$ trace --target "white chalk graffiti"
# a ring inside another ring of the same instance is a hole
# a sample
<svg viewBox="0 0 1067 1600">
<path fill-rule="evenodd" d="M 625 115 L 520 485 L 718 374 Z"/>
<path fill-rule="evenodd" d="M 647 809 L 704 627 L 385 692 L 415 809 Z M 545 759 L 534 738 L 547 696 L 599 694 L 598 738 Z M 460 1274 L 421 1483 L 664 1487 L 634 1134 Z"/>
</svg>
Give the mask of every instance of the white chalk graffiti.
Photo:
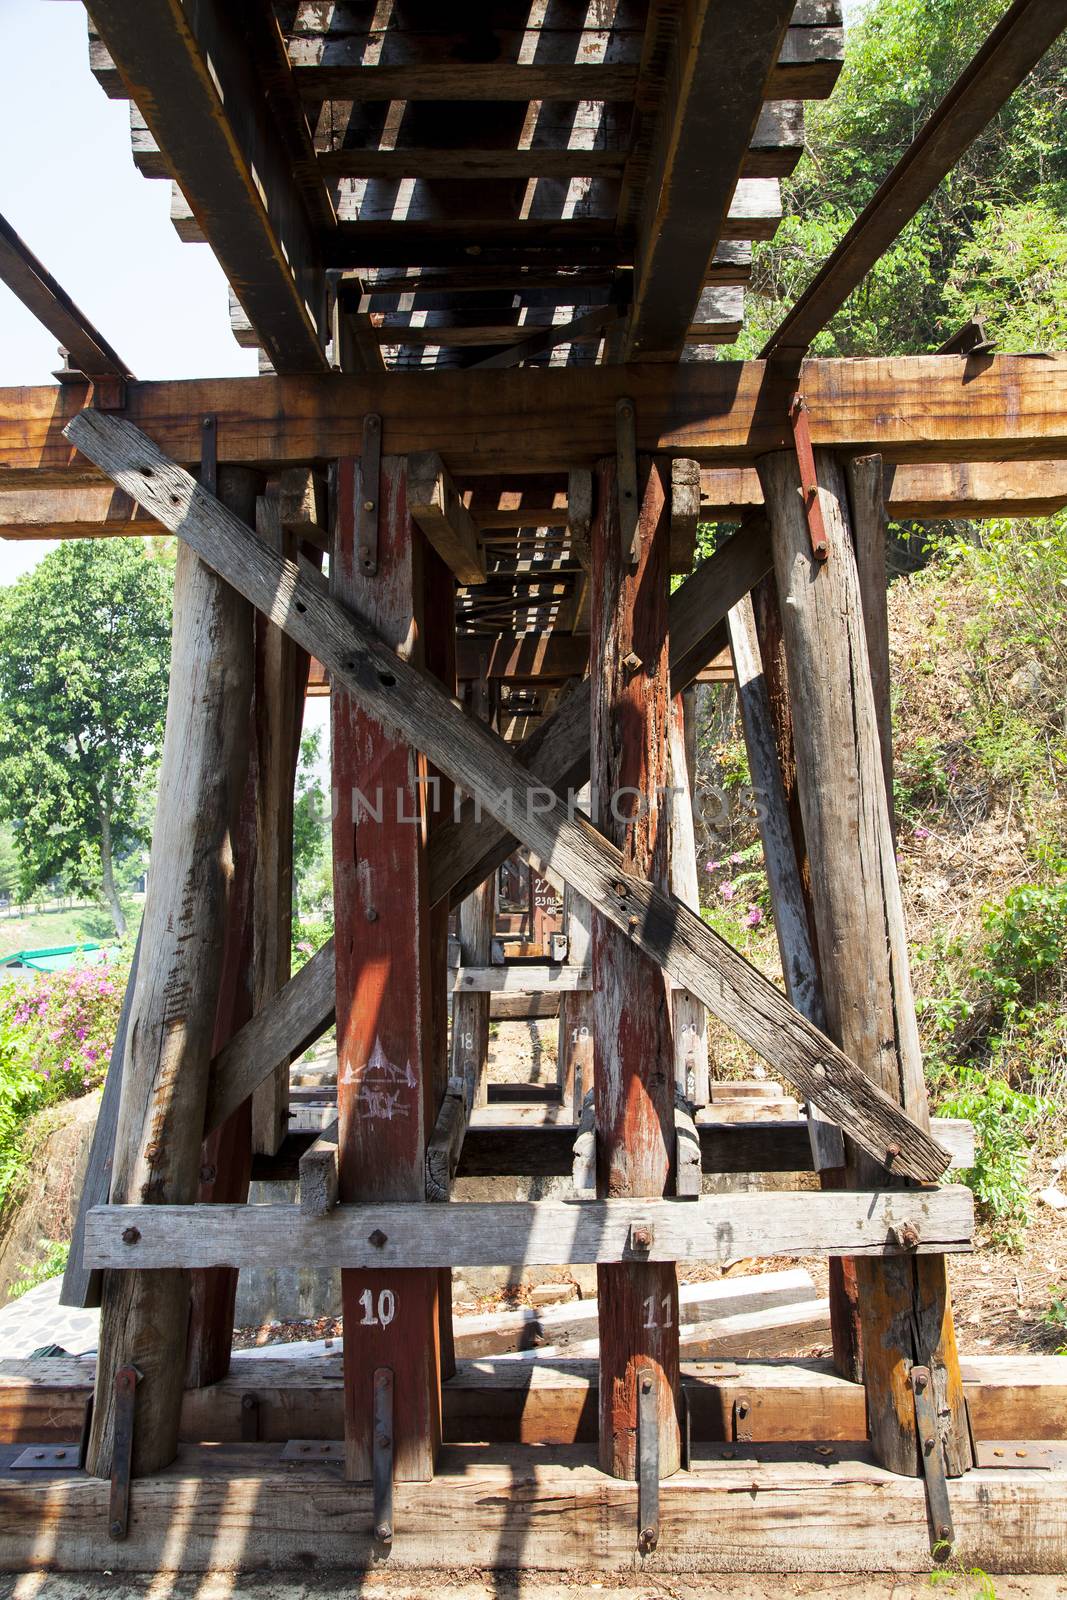
<svg viewBox="0 0 1067 1600">
<path fill-rule="evenodd" d="M 404 1091 L 417 1087 L 418 1082 L 409 1059 L 403 1068 L 389 1061 L 382 1048 L 380 1038 L 376 1037 L 375 1044 L 369 1059 L 361 1068 L 354 1068 L 350 1063 L 342 1074 L 341 1083 L 358 1085 L 357 1114 L 364 1119 L 387 1120 L 409 1116 L 411 1108 Z"/>
</svg>

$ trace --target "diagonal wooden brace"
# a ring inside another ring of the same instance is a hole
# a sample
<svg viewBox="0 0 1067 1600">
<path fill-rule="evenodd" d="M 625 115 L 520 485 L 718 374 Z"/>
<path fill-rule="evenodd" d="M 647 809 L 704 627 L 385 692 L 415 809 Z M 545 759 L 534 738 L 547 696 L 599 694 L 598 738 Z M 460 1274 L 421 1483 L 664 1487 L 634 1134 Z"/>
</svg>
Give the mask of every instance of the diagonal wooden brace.
<svg viewBox="0 0 1067 1600">
<path fill-rule="evenodd" d="M 885 1168 L 922 1181 L 935 1181 L 949 1165 L 949 1155 L 827 1038 L 792 1007 L 780 991 L 681 902 L 626 872 L 623 855 L 552 791 L 538 786 L 498 735 L 468 716 L 432 679 L 405 662 L 311 578 L 268 547 L 133 426 L 112 415 L 83 411 L 64 430 L 71 443 L 248 599 L 321 661 L 333 680 L 357 697 L 368 712 L 412 744 L 547 862 L 600 912 L 837 1122 L 847 1124 L 855 1142 Z"/>
</svg>

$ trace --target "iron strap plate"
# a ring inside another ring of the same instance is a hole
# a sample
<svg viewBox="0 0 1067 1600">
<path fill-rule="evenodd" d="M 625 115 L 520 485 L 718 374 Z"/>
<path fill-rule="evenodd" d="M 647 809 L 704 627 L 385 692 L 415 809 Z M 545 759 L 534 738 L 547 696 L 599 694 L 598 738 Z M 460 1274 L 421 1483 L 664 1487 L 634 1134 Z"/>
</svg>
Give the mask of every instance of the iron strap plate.
<svg viewBox="0 0 1067 1600">
<path fill-rule="evenodd" d="M 825 561 L 829 554 L 829 543 L 820 501 L 814 455 L 810 432 L 807 407 L 802 394 L 796 393 L 791 401 L 789 414 L 801 483 L 800 491 L 805 511 L 813 553 L 817 560 Z"/>
<path fill-rule="evenodd" d="M 110 1537 L 114 1540 L 125 1540 L 128 1529 L 130 1486 L 133 1447 L 136 1387 L 140 1377 L 139 1371 L 130 1365 L 117 1370 L 114 1383 L 114 1419 L 112 1461 L 108 1516 Z"/>
<path fill-rule="evenodd" d="M 659 1536 L 659 1436 L 657 1380 L 654 1370 L 642 1368 L 638 1375 L 637 1417 L 638 1469 L 638 1546 L 641 1555 L 649 1554 L 657 1548 Z"/>
<path fill-rule="evenodd" d="M 936 1403 L 930 1369 L 924 1366 L 913 1366 L 910 1373 L 922 1467 L 926 1488 L 931 1536 L 931 1546 L 935 1553 L 942 1547 L 954 1543 L 954 1530 L 937 1415 Z"/>
</svg>

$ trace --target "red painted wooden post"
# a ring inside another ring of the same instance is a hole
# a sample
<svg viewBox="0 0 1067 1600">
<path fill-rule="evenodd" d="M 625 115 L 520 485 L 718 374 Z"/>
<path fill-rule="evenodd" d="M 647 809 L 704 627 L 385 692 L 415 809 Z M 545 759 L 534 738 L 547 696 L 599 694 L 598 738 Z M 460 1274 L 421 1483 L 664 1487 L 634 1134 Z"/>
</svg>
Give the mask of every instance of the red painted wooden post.
<svg viewBox="0 0 1067 1600">
<path fill-rule="evenodd" d="M 430 925 L 425 866 L 425 785 L 418 755 L 335 688 L 332 700 L 334 815 L 334 866 L 340 1199 L 422 1201 L 425 1193 L 424 1150 L 433 1115 Z M 343 1271 L 346 1473 L 352 1479 L 371 1477 L 373 1372 L 379 1366 L 394 1372 L 394 1474 L 399 1481 L 432 1478 L 441 1425 L 438 1275 L 434 1270 Z M 407 513 L 405 461 L 387 457 L 381 461 L 376 574 L 364 574 L 356 539 L 356 508 L 363 502 L 359 461 L 347 458 L 337 464 L 332 591 L 409 658 L 420 652 L 421 546 Z"/>
<path fill-rule="evenodd" d="M 591 651 L 593 813 L 602 831 L 623 851 L 627 869 L 667 888 L 669 877 L 669 725 L 671 709 L 667 622 L 670 508 L 658 466 L 642 458 L 637 474 L 641 501 L 635 565 L 630 567 L 623 554 L 614 460 L 599 467 L 599 513 L 594 525 Z M 674 1068 L 670 990 L 664 973 L 601 916 L 593 914 L 594 1066 L 597 1136 L 597 1190 L 599 1197 L 659 1196 L 667 1192 L 674 1147 Z M 637 1390 L 639 1370 L 651 1368 L 658 1378 L 659 1471 L 665 1477 L 680 1466 L 677 1272 L 674 1265 L 641 1261 L 641 1238 L 633 1238 L 633 1261 L 598 1267 L 600 1355 L 600 1463 L 615 1476 L 634 1478 L 637 1460 Z"/>
</svg>

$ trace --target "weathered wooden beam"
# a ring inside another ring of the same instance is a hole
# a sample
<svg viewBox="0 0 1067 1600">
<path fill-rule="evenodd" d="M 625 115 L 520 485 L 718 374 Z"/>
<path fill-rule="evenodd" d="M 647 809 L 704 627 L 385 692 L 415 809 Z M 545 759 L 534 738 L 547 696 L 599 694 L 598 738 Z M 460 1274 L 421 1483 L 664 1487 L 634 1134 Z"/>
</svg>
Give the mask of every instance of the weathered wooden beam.
<svg viewBox="0 0 1067 1600">
<path fill-rule="evenodd" d="M 252 615 L 245 600 L 183 544 L 177 566 L 168 713 L 160 779 L 151 882 L 145 909 L 140 958 L 131 1005 L 110 1191 L 115 1202 L 190 1203 L 198 1193 L 205 1105 L 215 1024 L 227 903 L 234 866 L 231 850 L 244 791 L 253 666 Z M 115 1373 L 133 1364 L 142 1375 L 136 1391 L 133 1470 L 140 1475 L 167 1465 L 175 1455 L 185 1366 L 190 1281 L 184 1271 L 106 1277 L 103 1283 L 97 1394 L 87 1459 L 89 1471 L 107 1477 L 111 1469 L 115 1421 Z"/>
<path fill-rule="evenodd" d="M 132 372 L 5 219 L 0 214 L 0 279 L 57 340 L 65 355 L 72 373 L 81 373 L 90 378 L 131 379 Z"/>
<path fill-rule="evenodd" d="M 505 472 L 553 472 L 590 463 L 615 447 L 615 401 L 628 395 L 635 403 L 637 449 L 736 464 L 789 445 L 788 403 L 796 384 L 761 361 L 628 367 L 521 369 L 477 375 L 465 372 L 183 381 L 128 385 L 125 418 L 149 432 L 172 459 L 196 463 L 200 454 L 200 416 L 216 413 L 226 461 L 277 467 L 336 458 L 351 449 L 368 411 L 382 415 L 384 435 L 399 453 L 435 447 L 457 477 Z M 1025 356 L 996 355 L 974 372 L 958 356 L 810 361 L 802 378 L 815 444 L 851 454 L 877 448 L 887 462 L 1020 459 L 1045 460 L 1067 457 L 1067 355 Z M 79 409 L 81 397 L 62 387 L 0 390 L 0 453 L 5 487 L 22 487 L 17 475 L 31 473 L 37 483 L 70 481 L 71 472 L 85 479 L 87 465 L 72 452 L 62 430 Z"/>
<path fill-rule="evenodd" d="M 687 696 L 680 694 L 673 697 L 670 727 L 670 882 L 672 893 L 699 915 L 699 894 L 692 794 L 686 751 Z M 687 990 L 676 987 L 671 996 L 676 1088 L 686 1100 L 697 1106 L 705 1105 L 710 1098 L 709 1079 L 709 1056 L 706 1007 Z"/>
<path fill-rule="evenodd" d="M 256 605 L 323 661 L 335 683 L 354 693 L 369 716 L 405 736 L 522 841 L 536 855 L 544 859 L 649 956 L 663 966 L 835 1120 L 848 1121 L 857 1143 L 876 1159 L 904 1175 L 933 1180 L 946 1169 L 948 1156 L 846 1057 L 789 1005 L 780 991 L 678 901 L 624 870 L 624 857 L 551 790 L 536 784 L 507 746 L 463 712 L 435 683 L 403 660 L 305 573 L 267 548 L 132 425 L 112 415 L 86 410 L 69 424 L 70 441 L 207 558 Z"/>
<path fill-rule="evenodd" d="M 1053 514 L 1067 504 L 1067 461 L 983 461 L 979 462 L 884 464 L 883 493 L 887 514 L 904 521 L 950 518 L 1035 517 Z M 755 468 L 708 468 L 701 471 L 701 516 L 706 520 L 735 521 L 744 511 L 764 507 L 763 494 Z M 0 495 L 0 516 L 4 500 Z"/>
<path fill-rule="evenodd" d="M 801 355 L 957 162 L 1067 26 L 1067 0 L 1015 0 L 971 62 L 961 74 L 789 313 L 764 346 L 761 355 Z"/>
<path fill-rule="evenodd" d="M 486 678 L 492 680 L 519 681 L 531 680 L 563 682 L 583 675 L 587 664 L 589 644 L 587 636 L 553 632 L 542 634 L 501 633 L 482 636 L 463 636 L 457 639 L 457 673 L 460 678 L 476 676 L 483 661 Z"/>
<path fill-rule="evenodd" d="M 639 213 L 633 306 L 625 346 L 626 359 L 674 360 L 680 354 L 703 287 L 706 270 L 735 201 L 739 172 L 755 133 L 765 98 L 773 98 L 767 83 L 786 35 L 792 9 L 791 0 L 752 0 L 742 9 L 701 1 L 682 12 L 674 43 L 651 169 L 642 175 L 643 202 Z"/>
<path fill-rule="evenodd" d="M 591 678 L 599 690 L 592 700 L 591 792 L 596 822 L 620 854 L 620 889 L 631 874 L 669 891 L 671 693 L 668 630 L 671 511 L 670 480 L 650 458 L 636 461 L 637 528 L 623 532 L 621 470 L 613 459 L 600 463 L 597 476 L 597 511 L 592 530 Z M 592 902 L 593 1032 L 596 1195 L 637 1199 L 665 1195 L 674 1165 L 674 1055 L 670 987 L 661 967 Z M 673 1261 L 644 1259 L 639 1249 L 625 1267 L 606 1263 L 597 1267 L 601 1372 L 599 1458 L 605 1472 L 632 1480 L 638 1475 L 639 1389 L 652 1377 L 660 1477 L 670 1476 L 682 1465 L 678 1406 L 678 1279 Z"/>
<path fill-rule="evenodd" d="M 469 1110 L 466 1080 L 460 1076 L 451 1079 L 426 1148 L 426 1172 L 425 1197 L 428 1202 L 441 1203 L 450 1200 L 452 1181 L 459 1163 L 468 1123 Z"/>
<path fill-rule="evenodd" d="M 335 1120 L 309 1147 L 301 1156 L 299 1162 L 299 1205 L 302 1216 L 314 1218 L 326 1218 L 339 1201 L 338 1125 Z"/>
<path fill-rule="evenodd" d="M 486 1104 L 491 1001 L 487 993 L 472 992 L 468 981 L 466 994 L 455 993 L 452 1002 L 451 1051 L 451 1072 L 466 1084 L 466 1104 L 471 1109 Z M 463 900 L 458 909 L 459 958 L 462 966 L 466 964 L 468 980 L 476 967 L 484 968 L 491 962 L 497 895 L 495 875 L 491 874 Z M 495 697 L 484 670 L 484 664 L 480 662 L 478 678 L 471 683 L 471 712 L 491 724 Z M 448 919 L 447 900 L 438 902 Z M 455 969 L 449 968 L 447 978 L 454 983 Z"/>
<path fill-rule="evenodd" d="M 885 463 L 883 475 L 883 492 L 887 514 L 901 521 L 951 518 L 1036 517 L 1051 515 L 1067 506 L 1067 460 Z M 146 535 L 160 526 L 127 495 L 108 484 L 86 482 L 65 486 L 38 486 L 28 477 L 19 488 L 0 488 L 0 537 L 11 540 Z M 763 493 L 754 467 L 702 467 L 700 518 L 736 522 L 745 512 L 764 508 Z M 589 523 L 591 511 L 581 513 L 585 523 L 570 522 L 566 493 L 523 504 L 492 509 L 475 500 L 470 508 L 478 530 L 567 525 L 573 547 L 581 549 L 576 528 Z M 315 543 L 323 543 L 321 512 L 310 522 L 311 503 L 287 495 L 282 483 L 284 526 Z M 313 475 L 295 467 L 282 474 L 283 481 L 290 473 L 307 487 Z M 299 524 L 294 514 L 303 506 Z"/>
<path fill-rule="evenodd" d="M 337 677 L 332 669 L 333 880 L 335 913 L 339 1191 L 342 1201 L 425 1201 L 425 1150 L 435 1113 L 430 914 L 425 868 L 427 801 L 416 752 L 405 737 L 373 715 L 348 676 Z M 393 1473 L 397 1481 L 432 1478 L 440 1437 L 439 1267 L 426 1271 L 375 1270 L 340 1274 L 344 1325 L 346 1476 L 356 1480 L 373 1476 L 374 1369 L 386 1365 L 394 1372 Z M 425 659 L 424 549 L 408 503 L 405 459 L 387 455 L 375 464 L 379 483 L 373 492 L 359 462 L 345 457 L 337 463 L 330 597 L 340 615 L 343 601 L 396 652 Z M 359 511 L 370 499 L 377 535 L 376 571 L 368 574 L 359 541 Z M 364 790 L 372 790 L 369 806 L 359 799 Z M 375 815 L 374 786 L 382 800 Z"/>
<path fill-rule="evenodd" d="M 648 1198 L 513 1202 L 340 1204 L 326 1221 L 302 1217 L 298 1206 L 117 1205 L 94 1208 L 87 1217 L 85 1259 L 90 1266 L 127 1272 L 225 1264 L 239 1267 L 276 1266 L 292 1262 L 354 1270 L 431 1269 L 446 1266 L 674 1263 L 691 1259 L 722 1264 L 734 1258 L 840 1253 L 883 1257 L 970 1251 L 973 1231 L 973 1195 L 961 1185 L 921 1190 L 733 1194 L 686 1200 Z M 649 1229 L 647 1250 L 632 1237 L 635 1229 Z"/>
<path fill-rule="evenodd" d="M 412 453 L 408 458 L 408 503 L 411 516 L 457 579 L 464 584 L 480 584 L 486 581 L 485 561 L 476 527 L 444 463 L 435 451 Z"/>
<path fill-rule="evenodd" d="M 796 453 L 784 451 L 760 461 L 760 473 L 768 500 L 787 657 L 798 785 L 807 849 L 827 1028 L 858 1066 L 927 1127 L 929 1114 L 908 964 L 907 946 L 844 477 L 836 461 L 823 451 L 815 456 L 817 484 L 829 549 L 826 560 L 816 561 L 802 497 Z M 871 1437 L 879 1461 L 897 1472 L 919 1473 L 922 1453 L 909 1376 L 913 1365 L 930 1368 L 946 1471 L 955 1476 L 972 1464 L 945 1264 L 936 1261 L 921 1270 L 912 1263 L 880 1272 L 863 1263 L 856 1266 Z M 841 1117 L 850 1180 L 864 1185 L 885 1180 L 866 1152 L 856 1150 L 848 1117 Z"/>
<path fill-rule="evenodd" d="M 284 145 L 253 66 L 244 31 L 215 0 L 201 0 L 194 9 L 173 0 L 146 0 L 133 9 L 121 0 L 93 0 L 93 22 L 111 58 L 144 115 L 165 164 L 179 182 L 203 236 L 208 240 L 277 372 L 322 372 L 327 369 L 325 279 L 318 245 Z"/>
<path fill-rule="evenodd" d="M 463 966 L 450 970 L 450 983 L 454 993 L 484 993 L 535 994 L 547 992 L 569 992 L 592 989 L 591 968 L 567 963 L 549 966 L 517 964 L 501 966 Z"/>
</svg>

